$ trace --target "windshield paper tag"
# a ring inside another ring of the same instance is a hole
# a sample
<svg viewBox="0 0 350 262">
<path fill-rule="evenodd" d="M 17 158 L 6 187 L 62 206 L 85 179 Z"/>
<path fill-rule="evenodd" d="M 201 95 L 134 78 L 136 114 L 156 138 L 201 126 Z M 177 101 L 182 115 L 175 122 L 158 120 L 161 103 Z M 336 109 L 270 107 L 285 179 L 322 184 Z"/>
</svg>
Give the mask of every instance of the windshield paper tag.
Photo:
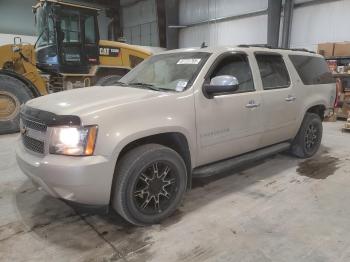
<svg viewBox="0 0 350 262">
<path fill-rule="evenodd" d="M 201 60 L 202 59 L 192 58 L 190 59 L 181 59 L 176 63 L 179 64 L 199 64 L 199 63 Z"/>
<path fill-rule="evenodd" d="M 175 89 L 177 92 L 182 92 L 184 90 L 187 85 L 187 81 L 180 80 L 179 82 L 178 80 L 178 82 Z"/>
</svg>

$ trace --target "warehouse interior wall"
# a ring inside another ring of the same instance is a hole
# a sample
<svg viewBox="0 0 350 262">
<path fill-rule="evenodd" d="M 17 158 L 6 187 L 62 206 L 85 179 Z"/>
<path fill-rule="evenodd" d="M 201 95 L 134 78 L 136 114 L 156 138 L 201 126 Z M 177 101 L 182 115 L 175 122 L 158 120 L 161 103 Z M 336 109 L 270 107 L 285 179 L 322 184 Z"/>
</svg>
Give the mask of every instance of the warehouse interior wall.
<svg viewBox="0 0 350 262">
<path fill-rule="evenodd" d="M 348 19 L 349 21 L 350 1 L 348 0 L 342 0 L 338 1 L 328 2 L 321 4 L 313 5 L 297 8 L 294 9 L 293 20 L 291 31 L 291 47 L 298 48 L 306 48 L 310 50 L 317 50 L 317 43 L 328 42 L 333 42 L 350 41 L 350 33 Z M 301 2 L 300 0 L 295 3 Z"/>
<path fill-rule="evenodd" d="M 232 45 L 246 43 L 266 43 L 267 39 L 267 15 L 262 15 L 237 19 L 230 21 L 206 23 L 206 21 L 218 18 L 242 15 L 267 9 L 267 0 L 252 0 L 248 1 L 244 0 L 180 0 L 180 6 L 179 21 L 180 25 L 190 25 L 186 28 L 180 29 L 179 36 L 179 47 L 190 47 L 199 46 L 203 42 L 210 46 L 223 45 Z M 202 23 L 199 25 L 193 25 L 193 24 Z"/>
<path fill-rule="evenodd" d="M 179 30 L 179 47 L 191 47 L 200 46 L 202 42 L 206 42 L 206 44 L 211 46 L 224 45 L 251 44 L 263 44 L 267 43 L 267 15 L 263 14 L 244 17 L 244 14 L 252 13 L 267 10 L 269 0 L 180 0 L 179 25 L 188 26 Z M 292 48 L 306 48 L 312 50 L 316 50 L 318 43 L 323 42 L 350 41 L 350 31 L 346 22 L 348 19 L 350 7 L 350 0 L 319 1 L 311 0 L 295 0 L 295 5 L 308 2 L 310 4 L 294 8 L 290 44 Z M 214 19 L 242 15 L 242 18 L 225 20 L 224 22 L 213 22 Z M 282 16 L 280 29 L 282 32 L 282 20 Z"/>
<path fill-rule="evenodd" d="M 167 30 L 173 34 L 174 30 L 178 33 L 174 39 L 178 38 L 178 43 L 171 46 L 188 47 L 200 46 L 203 42 L 211 46 L 221 45 L 252 44 L 263 44 L 267 42 L 267 14 L 262 12 L 256 15 L 244 16 L 246 14 L 267 10 L 269 0 L 179 0 L 178 24 L 174 18 L 171 24 L 188 26 L 186 28 Z M 295 48 L 306 48 L 314 51 L 318 43 L 323 42 L 350 41 L 350 31 L 347 23 L 350 7 L 350 0 L 317 1 L 311 0 L 295 0 L 295 6 L 291 30 L 290 45 Z M 122 28 L 128 43 L 147 46 L 159 46 L 159 39 L 157 23 L 156 0 L 121 0 Z M 36 37 L 32 8 L 36 0 L 0 0 L 0 44 L 13 43 L 13 36 L 21 36 L 24 42 L 35 43 Z M 107 29 L 110 19 L 105 16 L 105 12 L 101 11 L 99 17 L 99 23 L 101 39 L 108 39 Z M 242 16 L 231 20 L 227 19 L 220 22 L 209 21 L 233 16 Z M 309 2 L 314 4 L 299 6 L 298 4 Z M 282 16 L 280 29 L 282 30 Z"/>
<path fill-rule="evenodd" d="M 131 0 L 121 0 L 120 4 L 122 7 L 121 13 L 122 17 L 122 27 L 123 35 L 126 39 L 126 42 L 131 44 L 147 46 L 159 46 L 159 41 L 157 21 L 156 2 L 155 0 L 129 1 Z"/>
<path fill-rule="evenodd" d="M 212 46 L 223 45 L 254 44 L 264 44 L 267 40 L 267 15 L 263 15 L 259 16 L 240 19 L 233 22 L 228 21 L 209 25 L 200 25 L 183 29 L 180 30 L 179 37 L 179 47 L 199 47 L 204 41 L 206 45 Z"/>
</svg>

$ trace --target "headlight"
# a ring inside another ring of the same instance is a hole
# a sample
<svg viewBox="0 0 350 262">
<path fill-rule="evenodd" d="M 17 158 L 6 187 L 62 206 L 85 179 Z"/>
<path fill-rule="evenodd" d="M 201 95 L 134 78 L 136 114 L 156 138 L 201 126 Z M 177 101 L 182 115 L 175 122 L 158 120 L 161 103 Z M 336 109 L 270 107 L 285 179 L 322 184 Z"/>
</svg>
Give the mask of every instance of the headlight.
<svg viewBox="0 0 350 262">
<path fill-rule="evenodd" d="M 52 154 L 58 154 L 76 156 L 89 156 L 94 153 L 95 143 L 97 135 L 97 126 L 86 126 L 82 127 L 57 127 L 53 128 L 53 129 L 50 141 L 49 152 Z"/>
</svg>

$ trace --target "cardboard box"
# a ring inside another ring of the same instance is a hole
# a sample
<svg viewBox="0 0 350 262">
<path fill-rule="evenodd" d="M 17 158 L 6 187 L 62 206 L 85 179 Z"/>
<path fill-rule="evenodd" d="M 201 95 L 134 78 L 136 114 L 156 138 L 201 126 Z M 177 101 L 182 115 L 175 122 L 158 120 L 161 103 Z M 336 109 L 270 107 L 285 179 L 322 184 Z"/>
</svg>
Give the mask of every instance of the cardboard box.
<svg viewBox="0 0 350 262">
<path fill-rule="evenodd" d="M 333 43 L 322 43 L 318 44 L 318 53 L 326 57 L 330 57 L 333 56 L 335 44 Z"/>
<path fill-rule="evenodd" d="M 334 48 L 334 56 L 350 56 L 350 42 L 337 42 L 339 43 L 335 43 Z"/>
</svg>

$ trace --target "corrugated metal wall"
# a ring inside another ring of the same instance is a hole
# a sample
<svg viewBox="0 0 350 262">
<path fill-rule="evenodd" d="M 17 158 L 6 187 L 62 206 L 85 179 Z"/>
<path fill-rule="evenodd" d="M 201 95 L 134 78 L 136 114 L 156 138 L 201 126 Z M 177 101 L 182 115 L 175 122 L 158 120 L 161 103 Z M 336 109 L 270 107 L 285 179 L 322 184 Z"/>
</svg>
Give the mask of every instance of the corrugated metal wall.
<svg viewBox="0 0 350 262">
<path fill-rule="evenodd" d="M 179 47 L 187 47 L 198 46 L 204 41 L 211 46 L 220 45 L 231 45 L 245 43 L 265 43 L 267 32 L 267 15 L 260 15 L 260 16 L 244 18 L 235 20 L 211 24 L 206 24 L 193 26 L 186 28 L 180 30 L 179 39 Z M 181 25 L 186 25 L 217 18 L 240 15 L 267 9 L 267 0 L 184 0 L 180 0 L 180 12 L 179 17 Z"/>
<path fill-rule="evenodd" d="M 123 34 L 126 39 L 128 43 L 139 45 L 152 46 L 158 46 L 159 44 L 156 7 L 155 0 L 146 0 L 137 2 L 133 4 L 128 5 L 130 1 L 125 0 L 121 1 L 121 5 L 127 5 L 122 7 L 122 20 Z"/>
<path fill-rule="evenodd" d="M 329 41 L 350 41 L 350 33 L 348 20 L 350 9 L 350 0 L 343 0 L 295 8 L 291 33 L 291 47 L 301 47 L 315 50 L 317 43 Z M 179 47 L 185 47 L 199 46 L 204 41 L 211 46 L 220 45 L 232 45 L 246 43 L 267 43 L 267 15 L 256 16 L 238 19 L 212 24 L 206 24 L 191 26 L 180 30 L 179 37 Z M 268 0 L 180 0 L 180 25 L 186 25 L 193 24 L 211 19 L 244 14 L 267 9 Z M 313 0 L 295 0 L 296 4 L 307 2 L 311 2 Z"/>
<path fill-rule="evenodd" d="M 294 11 L 292 28 L 291 33 L 291 47 L 300 47 L 307 48 L 311 50 L 316 50 L 317 46 L 317 43 L 324 42 L 350 41 L 349 17 L 350 15 L 350 0 L 343 0 L 341 1 L 337 1 L 297 8 Z"/>
</svg>

